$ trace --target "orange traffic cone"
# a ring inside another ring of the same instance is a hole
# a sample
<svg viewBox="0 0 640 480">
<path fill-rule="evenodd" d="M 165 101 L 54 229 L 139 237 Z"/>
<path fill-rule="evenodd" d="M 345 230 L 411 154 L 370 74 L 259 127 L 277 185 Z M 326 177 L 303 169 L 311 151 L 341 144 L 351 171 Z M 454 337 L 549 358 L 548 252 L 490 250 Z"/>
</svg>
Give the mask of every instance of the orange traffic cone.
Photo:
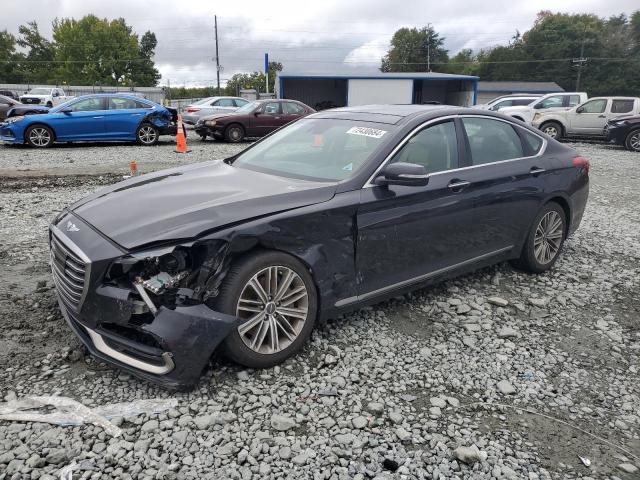
<svg viewBox="0 0 640 480">
<path fill-rule="evenodd" d="M 185 131 L 184 130 L 181 115 L 178 115 L 177 124 L 177 132 L 176 139 L 177 143 L 175 153 L 187 153 L 191 151 L 187 146 Z"/>
<path fill-rule="evenodd" d="M 135 175 L 138 171 L 138 168 L 136 160 L 131 160 L 130 163 L 130 171 L 131 175 Z"/>
</svg>

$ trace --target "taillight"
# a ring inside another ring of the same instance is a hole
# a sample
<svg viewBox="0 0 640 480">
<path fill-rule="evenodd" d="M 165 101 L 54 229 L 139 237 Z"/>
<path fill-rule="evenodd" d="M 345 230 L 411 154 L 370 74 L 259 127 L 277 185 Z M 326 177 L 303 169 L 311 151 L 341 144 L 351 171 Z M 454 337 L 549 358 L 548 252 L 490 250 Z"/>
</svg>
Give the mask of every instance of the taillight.
<svg viewBox="0 0 640 480">
<path fill-rule="evenodd" d="M 588 172 L 590 170 L 591 164 L 586 158 L 579 156 L 573 158 L 573 166 L 576 167 L 584 167 L 587 171 Z"/>
<path fill-rule="evenodd" d="M 186 109 L 185 108 L 185 112 L 190 113 L 192 113 L 200 111 L 200 109 L 198 108 L 190 107 Z"/>
</svg>

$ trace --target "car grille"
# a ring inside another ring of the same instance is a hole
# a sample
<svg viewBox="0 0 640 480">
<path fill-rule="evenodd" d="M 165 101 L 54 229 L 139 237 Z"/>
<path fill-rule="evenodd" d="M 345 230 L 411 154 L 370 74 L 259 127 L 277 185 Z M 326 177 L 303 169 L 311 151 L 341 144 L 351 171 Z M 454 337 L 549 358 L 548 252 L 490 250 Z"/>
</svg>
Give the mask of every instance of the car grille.
<svg viewBox="0 0 640 480">
<path fill-rule="evenodd" d="M 27 98 L 23 98 L 22 101 L 23 103 L 34 104 L 38 104 L 42 101 L 38 98 L 33 98 L 25 97 Z"/>
<path fill-rule="evenodd" d="M 74 248 L 68 246 L 52 232 L 50 242 L 51 265 L 54 282 L 59 295 L 61 299 L 67 307 L 77 312 L 79 311 L 85 296 L 86 290 L 86 282 L 88 270 L 87 265 L 77 254 L 73 252 Z"/>
</svg>

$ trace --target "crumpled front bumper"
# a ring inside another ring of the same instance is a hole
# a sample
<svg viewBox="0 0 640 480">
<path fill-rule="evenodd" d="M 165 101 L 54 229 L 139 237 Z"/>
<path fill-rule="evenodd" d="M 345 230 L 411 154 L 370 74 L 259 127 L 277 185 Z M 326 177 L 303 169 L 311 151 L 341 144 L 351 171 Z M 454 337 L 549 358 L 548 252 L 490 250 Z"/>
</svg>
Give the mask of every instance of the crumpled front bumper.
<svg viewBox="0 0 640 480">
<path fill-rule="evenodd" d="M 137 331 L 159 340 L 156 347 L 100 326 L 92 328 L 82 323 L 64 304 L 59 297 L 59 304 L 65 320 L 93 356 L 129 372 L 136 376 L 171 389 L 189 389 L 196 385 L 211 356 L 217 347 L 237 324 L 236 317 L 216 312 L 203 305 L 180 307 L 172 310 L 161 307 L 151 323 L 143 325 L 141 329 L 131 328 L 132 333 Z"/>
<path fill-rule="evenodd" d="M 145 312 L 135 290 L 105 284 L 104 275 L 113 261 L 123 255 L 121 251 L 77 216 L 66 213 L 56 225 L 50 227 L 50 243 L 53 278 L 60 308 L 66 321 L 92 355 L 144 379 L 171 389 L 188 389 L 195 385 L 216 348 L 239 323 L 237 317 L 214 311 L 203 304 L 177 306 L 173 309 L 160 306 L 155 313 Z M 78 283 L 78 259 L 84 261 L 84 286 L 80 300 L 74 301 L 73 285 L 64 275 L 76 275 L 72 279 Z M 64 225 L 73 225 L 70 231 L 62 232 Z"/>
</svg>

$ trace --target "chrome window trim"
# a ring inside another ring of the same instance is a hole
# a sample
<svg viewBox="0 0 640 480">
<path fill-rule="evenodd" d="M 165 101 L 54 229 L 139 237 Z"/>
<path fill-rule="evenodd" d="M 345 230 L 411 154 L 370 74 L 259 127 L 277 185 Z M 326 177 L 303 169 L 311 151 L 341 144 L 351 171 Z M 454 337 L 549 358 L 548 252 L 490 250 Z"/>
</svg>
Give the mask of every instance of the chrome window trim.
<svg viewBox="0 0 640 480">
<path fill-rule="evenodd" d="M 535 158 L 542 156 L 546 150 L 548 142 L 543 136 L 522 127 L 506 119 L 478 114 L 462 114 L 460 115 L 451 115 L 429 120 L 421 124 L 412 130 L 387 156 L 370 177 L 362 188 L 371 188 L 377 186 L 373 181 L 384 167 L 395 155 L 416 133 L 432 124 L 457 118 L 480 118 L 500 121 L 508 124 L 515 128 L 521 129 L 540 138 L 544 142 L 536 155 L 524 157 L 520 157 L 492 162 L 476 165 L 471 165 L 437 172 L 429 173 L 429 177 L 441 174 L 467 170 L 491 165 L 495 165 L 510 162 Z"/>
</svg>

